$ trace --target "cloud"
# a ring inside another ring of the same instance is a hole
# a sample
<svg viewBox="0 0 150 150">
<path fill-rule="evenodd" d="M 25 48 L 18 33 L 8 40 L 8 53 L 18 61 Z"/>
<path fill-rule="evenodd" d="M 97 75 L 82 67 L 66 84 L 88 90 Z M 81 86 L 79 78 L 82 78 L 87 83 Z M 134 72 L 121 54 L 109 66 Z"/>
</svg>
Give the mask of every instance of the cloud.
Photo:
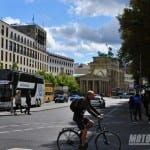
<svg viewBox="0 0 150 150">
<path fill-rule="evenodd" d="M 100 28 L 99 29 L 99 33 L 101 33 L 101 42 L 109 43 L 108 42 L 110 43 L 108 44 L 114 44 L 119 43 L 121 42 L 119 30 L 119 22 L 115 19 L 113 20 L 108 24 L 107 24 L 104 26 Z"/>
<path fill-rule="evenodd" d="M 70 6 L 69 12 L 72 14 L 76 13 L 74 14 L 81 16 L 115 16 L 122 12 L 123 8 L 127 5 L 128 0 L 64 0 L 63 2 L 72 4 Z"/>
<path fill-rule="evenodd" d="M 2 19 L 3 21 L 9 24 L 21 24 L 21 23 L 20 19 L 15 19 L 11 17 L 6 17 Z"/>
<path fill-rule="evenodd" d="M 79 52 L 75 52 L 74 55 L 75 57 L 80 58 L 84 58 L 86 56 L 84 54 Z"/>
</svg>

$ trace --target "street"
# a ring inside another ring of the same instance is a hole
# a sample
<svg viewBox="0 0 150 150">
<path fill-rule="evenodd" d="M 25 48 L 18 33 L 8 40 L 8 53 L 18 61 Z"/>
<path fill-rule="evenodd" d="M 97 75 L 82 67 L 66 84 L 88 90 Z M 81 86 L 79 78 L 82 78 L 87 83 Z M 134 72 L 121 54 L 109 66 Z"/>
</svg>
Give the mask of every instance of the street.
<svg viewBox="0 0 150 150">
<path fill-rule="evenodd" d="M 32 115 L 19 114 L 16 116 L 0 116 L 0 150 L 15 150 L 15 148 L 20 148 L 27 150 L 57 150 L 56 143 L 57 136 L 62 127 L 67 127 L 75 125 L 72 121 L 72 112 L 70 111 L 69 106 L 42 111 L 32 112 Z M 143 116 L 143 120 L 137 123 L 130 122 L 128 111 L 128 105 L 127 103 L 128 99 L 118 99 L 106 98 L 106 109 L 101 109 L 105 116 L 103 122 L 106 128 L 107 129 L 112 131 L 116 133 L 120 136 L 122 143 L 122 150 L 150 150 L 150 141 L 142 145 L 137 145 L 137 143 L 129 143 L 131 139 L 132 135 L 150 135 L 150 131 L 148 122 Z M 89 150 L 94 150 L 94 144 L 92 140 L 89 144 Z M 62 103 L 58 105 L 63 105 Z"/>
</svg>

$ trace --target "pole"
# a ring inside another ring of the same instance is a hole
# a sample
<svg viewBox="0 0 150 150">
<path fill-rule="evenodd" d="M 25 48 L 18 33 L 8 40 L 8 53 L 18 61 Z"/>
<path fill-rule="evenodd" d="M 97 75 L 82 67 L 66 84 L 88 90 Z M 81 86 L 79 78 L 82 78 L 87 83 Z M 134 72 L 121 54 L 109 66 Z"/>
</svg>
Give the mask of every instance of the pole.
<svg viewBox="0 0 150 150">
<path fill-rule="evenodd" d="M 13 55 L 12 58 L 12 80 L 11 78 L 12 82 L 11 80 L 12 84 L 12 93 L 11 106 L 11 114 L 13 114 L 14 109 L 13 111 L 13 106 L 14 92 L 14 85 L 13 87 L 14 75 L 13 69 L 14 61 L 14 50 L 13 48 L 12 55 Z"/>
<path fill-rule="evenodd" d="M 119 60 L 118 62 L 118 88 L 120 88 L 120 71 L 119 64 Z"/>
</svg>

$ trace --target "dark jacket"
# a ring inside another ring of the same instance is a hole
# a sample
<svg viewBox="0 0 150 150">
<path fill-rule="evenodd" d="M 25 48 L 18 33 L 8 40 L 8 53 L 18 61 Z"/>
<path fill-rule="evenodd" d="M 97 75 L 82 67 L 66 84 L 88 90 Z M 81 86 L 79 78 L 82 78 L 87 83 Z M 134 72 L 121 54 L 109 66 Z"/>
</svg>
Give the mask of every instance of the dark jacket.
<svg viewBox="0 0 150 150">
<path fill-rule="evenodd" d="M 26 103 L 27 105 L 31 105 L 31 94 L 29 92 L 26 96 Z"/>
<path fill-rule="evenodd" d="M 87 111 L 95 117 L 96 117 L 101 114 L 99 113 L 101 112 L 99 112 L 91 105 L 90 100 L 86 99 L 82 100 L 79 108 L 78 111 L 74 112 L 74 115 L 73 120 L 76 120 L 80 118 L 82 119 L 84 116 L 85 111 Z"/>
</svg>

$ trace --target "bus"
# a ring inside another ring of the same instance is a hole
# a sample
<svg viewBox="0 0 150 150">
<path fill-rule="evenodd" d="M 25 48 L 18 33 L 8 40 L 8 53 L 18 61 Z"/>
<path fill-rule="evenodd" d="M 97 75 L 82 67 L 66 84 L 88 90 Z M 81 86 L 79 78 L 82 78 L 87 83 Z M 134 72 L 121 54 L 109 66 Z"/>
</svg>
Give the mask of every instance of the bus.
<svg viewBox="0 0 150 150">
<path fill-rule="evenodd" d="M 42 103 L 44 103 L 44 79 L 40 76 L 24 72 L 11 70 L 9 69 L 0 69 L 0 109 L 6 109 L 10 110 L 11 108 L 15 106 L 15 101 L 14 97 L 16 93 L 17 90 L 21 90 L 21 98 L 22 106 L 25 106 L 26 104 L 26 95 L 28 90 L 32 91 L 31 92 L 31 105 L 37 106 L 41 106 Z"/>
<path fill-rule="evenodd" d="M 45 102 L 47 103 L 53 100 L 54 98 L 54 88 L 52 83 L 45 83 Z"/>
</svg>

